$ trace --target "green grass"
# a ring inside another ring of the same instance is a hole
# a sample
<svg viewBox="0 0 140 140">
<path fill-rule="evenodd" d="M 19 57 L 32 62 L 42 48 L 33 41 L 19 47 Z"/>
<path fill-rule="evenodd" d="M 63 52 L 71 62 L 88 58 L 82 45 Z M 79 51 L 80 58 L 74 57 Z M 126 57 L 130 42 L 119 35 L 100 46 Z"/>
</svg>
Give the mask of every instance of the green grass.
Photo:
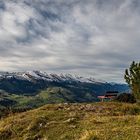
<svg viewBox="0 0 140 140">
<path fill-rule="evenodd" d="M 26 96 L 22 95 L 10 94 L 6 94 L 6 98 L 17 102 L 16 104 L 12 106 L 14 108 L 19 107 L 17 108 L 22 108 L 27 107 L 34 108 L 50 103 L 58 103 L 67 102 L 64 97 L 66 96 L 61 94 L 64 94 L 69 91 L 65 91 L 65 89 L 62 89 L 57 87 L 53 88 L 55 87 L 52 88 L 48 88 L 47 90 L 43 90 L 39 92 L 36 96 Z M 69 97 L 66 98 L 71 98 L 70 95 L 68 95 Z M 65 95 L 67 96 L 67 94 Z"/>
<path fill-rule="evenodd" d="M 0 136 L 1 140 L 136 140 L 140 139 L 140 106 L 136 104 L 117 103 L 113 102 L 105 102 L 107 103 L 79 104 L 59 104 L 51 105 L 51 104 L 29 111 L 22 113 L 11 115 L 10 117 L 4 118 L 0 120 Z"/>
<path fill-rule="evenodd" d="M 40 91 L 35 95 L 30 95 L 30 96 L 26 94 L 27 93 L 21 95 L 17 93 L 18 94 L 5 93 L 7 92 L 2 91 L 2 93 L 0 99 L 3 99 L 5 102 L 5 104 L 0 104 L 0 107 L 20 108 L 36 108 L 42 106 L 46 104 L 61 103 L 69 103 L 80 102 L 78 103 L 87 102 L 95 102 L 99 100 L 92 94 L 87 92 L 83 93 L 73 93 L 75 92 L 68 89 L 60 87 L 47 87 L 49 88 Z"/>
<path fill-rule="evenodd" d="M 9 94 L 9 99 L 13 99 L 13 100 L 17 101 L 17 105 L 15 106 L 21 107 L 26 106 L 27 103 L 31 101 L 34 97 L 32 96 L 27 96 L 21 95 L 11 94 L 10 96 Z"/>
</svg>

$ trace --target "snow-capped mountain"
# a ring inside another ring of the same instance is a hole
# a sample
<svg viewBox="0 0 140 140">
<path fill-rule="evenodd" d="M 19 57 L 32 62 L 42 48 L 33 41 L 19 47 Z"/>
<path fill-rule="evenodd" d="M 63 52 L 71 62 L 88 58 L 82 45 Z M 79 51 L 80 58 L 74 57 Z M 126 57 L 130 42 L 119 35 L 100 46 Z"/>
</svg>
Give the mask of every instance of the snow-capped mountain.
<svg viewBox="0 0 140 140">
<path fill-rule="evenodd" d="M 104 81 L 100 80 L 96 80 L 93 78 L 89 78 L 81 77 L 76 75 L 66 74 L 55 74 L 53 73 L 49 74 L 45 72 L 39 71 L 27 71 L 25 72 L 0 72 L 0 90 L 3 90 L 4 92 L 16 94 L 33 95 L 37 95 L 41 90 L 45 90 L 49 88 L 50 87 L 58 87 L 66 89 L 71 93 L 72 93 L 75 95 L 83 97 L 83 95 L 89 94 L 95 96 L 102 95 L 107 91 L 113 90 L 121 92 L 125 92 L 129 90 L 128 85 L 124 84 L 108 83 Z"/>
<path fill-rule="evenodd" d="M 27 71 L 25 72 L 11 72 L 13 73 L 5 72 L 0 72 L 0 79 L 11 79 L 13 78 L 21 80 L 33 81 L 34 80 L 43 80 L 53 82 L 53 81 L 60 82 L 72 82 L 70 81 L 74 82 L 89 83 L 106 83 L 106 82 L 101 80 L 97 80 L 91 77 L 89 78 L 87 78 L 75 75 L 67 74 L 55 74 L 53 73 L 49 74 L 45 72 L 39 71 Z"/>
</svg>

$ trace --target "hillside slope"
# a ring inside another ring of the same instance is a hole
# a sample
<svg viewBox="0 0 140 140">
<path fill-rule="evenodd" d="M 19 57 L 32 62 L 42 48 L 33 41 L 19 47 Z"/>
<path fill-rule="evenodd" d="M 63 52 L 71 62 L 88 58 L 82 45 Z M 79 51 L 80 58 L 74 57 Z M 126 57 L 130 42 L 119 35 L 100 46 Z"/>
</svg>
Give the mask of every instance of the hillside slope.
<svg viewBox="0 0 140 140">
<path fill-rule="evenodd" d="M 107 91 L 113 90 L 111 91 L 127 92 L 129 91 L 129 87 L 125 84 L 109 83 L 99 80 L 95 80 L 94 78 L 86 78 L 77 76 L 73 76 L 69 74 L 64 75 L 60 74 L 61 75 L 53 74 L 48 74 L 44 72 L 36 71 L 30 71 L 28 72 L 20 72 L 12 73 L 4 72 L 0 72 L 0 106 L 7 107 L 18 107 L 31 108 L 38 107 L 45 104 L 54 103 L 66 103 L 66 102 L 70 103 L 79 102 L 77 103 L 88 102 L 93 102 L 98 101 L 97 96 L 105 94 L 106 90 Z"/>
<path fill-rule="evenodd" d="M 109 102 L 105 103 L 81 104 L 63 104 L 47 105 L 37 109 L 22 113 L 13 115 L 11 113 L 11 116 L 0 120 L 0 136 L 1 140 L 136 140 L 140 139 L 140 106 L 133 104 L 114 103 Z"/>
<path fill-rule="evenodd" d="M 46 104 L 55 103 L 74 103 L 79 102 L 77 103 L 88 102 L 95 102 L 99 101 L 94 94 L 93 94 L 86 92 L 79 93 L 75 93 L 71 91 L 66 88 L 58 87 L 50 87 L 45 90 L 40 91 L 37 95 L 31 96 L 20 95 L 5 93 L 1 94 L 0 99 L 0 103 L 1 107 L 6 107 L 19 108 L 25 108 L 29 109 L 38 107 Z"/>
</svg>

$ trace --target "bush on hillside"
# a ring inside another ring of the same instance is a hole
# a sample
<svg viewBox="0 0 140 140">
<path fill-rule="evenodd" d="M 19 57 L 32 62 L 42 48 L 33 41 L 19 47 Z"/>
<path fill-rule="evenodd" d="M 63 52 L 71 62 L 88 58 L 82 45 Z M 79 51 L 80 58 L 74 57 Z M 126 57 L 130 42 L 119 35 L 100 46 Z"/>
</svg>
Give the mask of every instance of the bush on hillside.
<svg viewBox="0 0 140 140">
<path fill-rule="evenodd" d="M 131 103 L 135 103 L 136 101 L 136 100 L 133 94 L 123 93 L 119 95 L 116 99 L 117 101 L 122 102 Z"/>
</svg>

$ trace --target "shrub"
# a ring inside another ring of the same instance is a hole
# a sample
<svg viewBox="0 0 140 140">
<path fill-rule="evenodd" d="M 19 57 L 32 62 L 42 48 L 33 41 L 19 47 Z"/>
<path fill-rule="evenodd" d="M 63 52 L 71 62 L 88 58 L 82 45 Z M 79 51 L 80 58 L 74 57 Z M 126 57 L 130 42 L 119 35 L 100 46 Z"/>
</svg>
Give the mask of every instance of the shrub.
<svg viewBox="0 0 140 140">
<path fill-rule="evenodd" d="M 123 93 L 119 95 L 116 99 L 117 101 L 121 102 L 134 103 L 136 102 L 136 100 L 133 94 L 125 93 Z"/>
</svg>

